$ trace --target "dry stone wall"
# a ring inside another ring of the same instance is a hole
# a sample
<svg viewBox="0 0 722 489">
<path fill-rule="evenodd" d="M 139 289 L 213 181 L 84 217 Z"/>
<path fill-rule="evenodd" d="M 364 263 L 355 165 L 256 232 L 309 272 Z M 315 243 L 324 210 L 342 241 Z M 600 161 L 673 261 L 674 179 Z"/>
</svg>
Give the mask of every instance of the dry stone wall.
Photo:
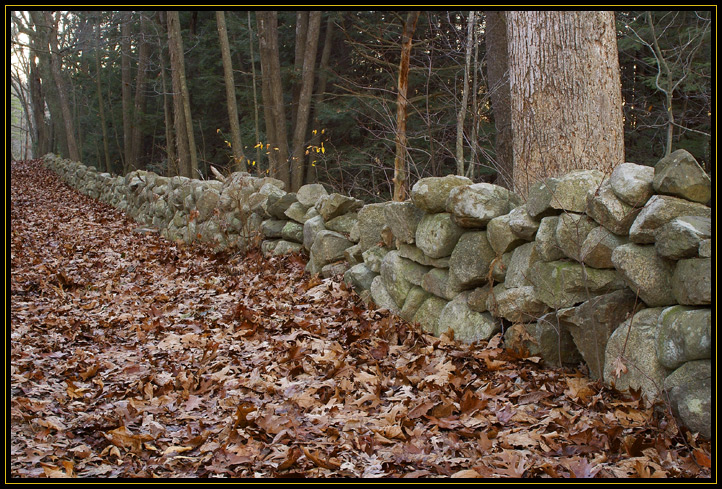
<svg viewBox="0 0 722 489">
<path fill-rule="evenodd" d="M 309 254 L 307 272 L 327 277 L 338 274 L 366 300 L 391 311 L 437 336 L 452 329 L 455 339 L 465 342 L 484 340 L 503 330 L 506 347 L 531 353 L 551 365 L 585 361 L 592 376 L 622 389 L 638 389 L 650 400 L 661 399 L 665 390 L 675 412 L 689 428 L 711 436 L 711 284 L 712 270 L 711 181 L 688 151 L 678 150 L 651 167 L 627 163 L 619 165 L 609 177 L 596 170 L 581 170 L 537 183 L 529 191 L 526 203 L 505 188 L 456 176 L 422 178 L 413 186 L 410 201 L 363 205 L 363 201 L 328 191 L 320 184 L 305 185 L 297 193 L 286 192 L 281 181 L 238 172 L 219 180 L 204 181 L 178 177 L 168 178 L 141 170 L 118 177 L 48 154 L 43 161 L 77 190 L 121 209 L 143 225 L 155 227 L 168 239 L 206 244 L 216 250 L 243 249 L 259 242 L 265 254 L 282 254 L 304 250 Z"/>
</svg>

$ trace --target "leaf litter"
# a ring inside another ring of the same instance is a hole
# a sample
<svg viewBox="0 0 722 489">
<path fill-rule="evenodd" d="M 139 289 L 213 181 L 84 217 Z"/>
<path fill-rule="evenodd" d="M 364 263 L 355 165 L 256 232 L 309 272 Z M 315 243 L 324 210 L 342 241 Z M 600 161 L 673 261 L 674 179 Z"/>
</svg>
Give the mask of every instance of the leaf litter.
<svg viewBox="0 0 722 489">
<path fill-rule="evenodd" d="M 711 443 L 679 427 L 665 405 L 648 406 L 634 393 L 626 396 L 589 379 L 578 369 L 543 369 L 535 358 L 522 358 L 503 349 L 500 336 L 472 345 L 457 344 L 450 336 L 434 337 L 384 311 L 369 310 L 341 280 L 305 276 L 302 255 L 265 258 L 257 250 L 244 254 L 212 254 L 202 248 L 169 242 L 152 233 L 133 233 L 137 225 L 117 210 L 75 192 L 35 161 L 11 163 L 11 398 L 10 403 L 11 477 L 130 478 L 144 477 L 387 478 L 531 478 L 711 478 Z"/>
</svg>

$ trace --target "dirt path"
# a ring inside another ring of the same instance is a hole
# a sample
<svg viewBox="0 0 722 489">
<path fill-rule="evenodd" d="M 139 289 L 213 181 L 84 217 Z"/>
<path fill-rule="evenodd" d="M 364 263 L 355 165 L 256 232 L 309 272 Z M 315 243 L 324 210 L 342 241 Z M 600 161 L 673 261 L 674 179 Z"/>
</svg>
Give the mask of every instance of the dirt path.
<svg viewBox="0 0 722 489">
<path fill-rule="evenodd" d="M 312 279 L 304 274 L 301 257 L 263 259 L 259 254 L 214 256 L 193 248 L 170 243 L 152 233 L 137 232 L 137 225 L 112 208 L 75 193 L 37 162 L 11 163 L 11 364 L 9 369 L 11 380 L 11 477 L 613 477 L 710 477 L 710 444 L 680 432 L 665 410 L 645 408 L 637 399 L 623 398 L 572 370 L 540 369 L 532 359 L 513 359 L 501 349 L 498 336 L 488 344 L 469 347 L 426 335 L 385 314 L 366 310 L 355 296 L 337 281 Z"/>
</svg>

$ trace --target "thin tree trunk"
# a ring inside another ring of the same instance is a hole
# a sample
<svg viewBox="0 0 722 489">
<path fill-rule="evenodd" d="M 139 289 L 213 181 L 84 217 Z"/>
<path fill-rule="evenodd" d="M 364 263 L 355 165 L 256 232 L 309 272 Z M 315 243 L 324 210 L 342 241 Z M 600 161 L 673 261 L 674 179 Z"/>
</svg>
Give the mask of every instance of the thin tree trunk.
<svg viewBox="0 0 722 489">
<path fill-rule="evenodd" d="M 173 19 L 173 12 L 168 11 L 166 14 L 167 18 L 170 60 L 172 77 L 173 97 L 173 109 L 176 147 L 179 163 L 179 173 L 184 176 L 192 178 L 194 175 L 192 170 L 191 157 L 188 139 L 188 133 L 185 115 L 180 76 L 181 71 L 179 57 L 182 58 L 182 50 L 179 50 L 176 40 L 178 33 L 178 17 L 176 12 L 175 19 Z"/>
<path fill-rule="evenodd" d="M 234 162 L 233 167 L 234 171 L 240 171 L 244 169 L 246 158 L 243 150 L 238 115 L 233 71 L 226 25 L 224 11 L 216 11 L 216 16 L 224 73 L 228 114 L 231 132 L 231 146 Z"/>
<path fill-rule="evenodd" d="M 172 117 L 165 73 L 166 69 L 165 64 L 165 56 L 163 50 L 162 41 L 159 45 L 159 52 L 161 79 L 163 95 L 164 118 L 165 124 L 165 134 L 166 146 L 167 164 L 166 175 L 173 176 L 181 174 L 178 161 L 176 157 L 173 127 L 174 123 Z M 165 12 L 161 11 L 159 13 L 161 27 L 166 26 L 167 28 L 166 16 Z"/>
<path fill-rule="evenodd" d="M 513 189 L 513 153 L 512 149 L 513 139 L 511 116 L 511 99 L 509 82 L 506 13 L 502 11 L 486 11 L 487 76 L 495 126 L 495 147 L 496 159 L 494 166 L 498 173 L 496 183 L 508 189 Z"/>
<path fill-rule="evenodd" d="M 296 12 L 296 30 L 294 56 L 294 62 L 293 85 L 291 111 L 291 120 L 294 124 L 297 119 L 297 114 L 301 92 L 303 64 L 304 64 L 304 54 L 307 47 L 307 38 L 309 30 L 309 12 L 304 10 Z"/>
<path fill-rule="evenodd" d="M 121 21 L 121 96 L 122 110 L 123 132 L 123 174 L 130 172 L 130 167 L 132 155 L 132 132 L 131 67 L 130 59 L 131 39 L 130 20 L 131 12 L 126 12 Z"/>
<path fill-rule="evenodd" d="M 143 12 L 140 12 L 141 20 L 141 24 L 138 45 L 138 63 L 136 81 L 136 89 L 132 122 L 131 153 L 130 166 L 138 169 L 142 147 L 143 135 L 142 131 L 143 117 L 146 105 L 145 89 L 146 79 L 146 74 L 149 58 L 149 51 L 150 45 L 145 38 L 148 33 L 147 19 Z"/>
<path fill-rule="evenodd" d="M 249 10 L 247 13 L 249 34 L 249 44 L 251 61 L 253 90 L 254 110 L 254 123 L 256 144 L 255 146 L 257 155 L 257 159 L 255 163 L 257 174 L 261 176 L 261 150 L 260 141 L 259 118 L 256 75 L 255 62 L 252 23 L 251 25 L 251 14 Z"/>
<path fill-rule="evenodd" d="M 566 173 L 574 169 L 597 169 L 608 172 L 624 160 L 622 105 L 614 13 L 610 11 L 509 11 L 507 15 L 507 32 L 509 51 L 512 110 L 514 175 L 514 189 L 524 197 L 530 185 L 543 178 Z"/>
<path fill-rule="evenodd" d="M 407 167 L 406 158 L 407 144 L 406 133 L 408 76 L 410 64 L 410 55 L 412 44 L 412 37 L 421 11 L 410 11 L 407 16 L 402 36 L 401 51 L 397 89 L 397 109 L 396 150 L 394 166 L 394 186 L 393 201 L 404 201 L 408 195 L 407 184 Z"/>
<path fill-rule="evenodd" d="M 318 42 L 320 31 L 321 11 L 311 11 L 309 15 L 305 49 L 303 59 L 303 65 L 297 113 L 297 118 L 295 122 L 291 156 L 292 172 L 292 183 L 291 190 L 296 191 L 303 185 L 305 173 L 305 144 L 308 127 L 315 74 L 315 66 Z"/>
<path fill-rule="evenodd" d="M 463 143 L 464 131 L 464 127 L 469 95 L 469 76 L 471 61 L 471 54 L 473 37 L 476 18 L 476 11 L 470 11 L 467 23 L 467 37 L 464 72 L 463 89 L 460 111 L 458 111 L 457 118 L 456 156 L 457 164 L 457 175 L 463 176 L 465 172 L 464 147 Z"/>
<path fill-rule="evenodd" d="M 106 172 L 110 173 L 112 169 L 110 158 L 109 147 L 103 99 L 102 91 L 101 76 L 100 45 L 100 32 L 101 28 L 100 23 L 100 18 L 98 18 L 98 23 L 96 31 L 95 61 L 96 63 L 96 85 L 98 101 L 100 122 L 103 136 L 103 142 L 105 166 Z"/>
</svg>

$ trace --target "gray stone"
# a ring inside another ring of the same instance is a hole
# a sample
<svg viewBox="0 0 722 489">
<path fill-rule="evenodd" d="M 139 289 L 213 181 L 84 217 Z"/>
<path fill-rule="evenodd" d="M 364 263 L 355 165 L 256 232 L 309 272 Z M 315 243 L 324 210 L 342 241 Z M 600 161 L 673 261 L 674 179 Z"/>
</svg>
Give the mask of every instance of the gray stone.
<svg viewBox="0 0 722 489">
<path fill-rule="evenodd" d="M 569 331 L 578 350 L 589 368 L 590 377 L 594 379 L 601 379 L 603 375 L 605 359 L 605 351 L 608 340 L 617 327 L 640 307 L 635 294 L 630 289 L 623 289 L 599 296 L 593 298 L 576 307 L 562 309 L 541 319 L 553 323 L 557 322 Z"/>
<path fill-rule="evenodd" d="M 380 269 L 380 273 L 384 276 L 387 281 L 387 289 L 388 287 L 388 281 L 395 281 L 399 279 L 403 279 L 415 285 L 420 286 L 424 275 L 430 271 L 430 268 L 417 263 L 402 257 L 395 249 L 387 253 L 384 257 Z"/>
<path fill-rule="evenodd" d="M 681 260 L 677 262 L 672 278 L 672 293 L 677 303 L 685 305 L 702 305 L 711 304 L 711 279 L 712 275 L 711 258 L 691 258 Z"/>
<path fill-rule="evenodd" d="M 553 324 L 541 321 L 527 324 L 518 323 L 511 326 L 504 335 L 504 343 L 506 348 L 542 358 L 543 364 L 547 366 L 560 366 L 564 364 L 575 364 L 581 362 L 581 357 L 574 344 L 568 331 Z"/>
<path fill-rule="evenodd" d="M 409 291 L 414 285 L 406 279 L 405 266 L 414 263 L 409 260 L 404 259 L 399 256 L 397 250 L 387 252 L 381 264 L 380 272 L 387 290 L 389 294 L 397 305 L 402 306 Z M 415 264 L 417 267 L 422 265 Z"/>
<path fill-rule="evenodd" d="M 594 220 L 583 214 L 565 213 L 559 216 L 558 222 L 555 235 L 558 247 L 567 257 L 579 262 L 581 261 L 581 248 L 590 231 L 598 226 Z"/>
<path fill-rule="evenodd" d="M 659 318 L 659 326 L 656 333 L 656 346 L 658 359 L 666 368 L 674 369 L 689 361 L 711 358 L 712 335 L 711 328 L 711 309 L 707 308 L 699 309 L 679 305 L 665 309 Z"/>
<path fill-rule="evenodd" d="M 386 224 L 385 215 L 385 211 L 386 203 L 379 203 L 375 204 L 369 204 L 363 207 L 358 213 L 359 243 L 362 249 L 367 249 L 381 241 L 382 241 L 382 230 Z"/>
<path fill-rule="evenodd" d="M 326 229 L 330 230 L 347 235 L 350 234 L 352 228 L 356 222 L 357 222 L 358 218 L 356 213 L 348 213 L 336 217 L 325 222 Z"/>
<path fill-rule="evenodd" d="M 356 211 L 362 207 L 363 203 L 361 200 L 346 196 L 336 193 L 334 193 L 326 196 L 323 196 L 316 202 L 315 207 L 318 211 L 320 216 L 327 222 L 336 217 L 352 212 Z"/>
<path fill-rule="evenodd" d="M 316 263 L 321 266 L 342 259 L 344 250 L 354 244 L 340 234 L 333 231 L 325 230 L 320 230 L 317 234 L 310 251 L 313 253 Z"/>
<path fill-rule="evenodd" d="M 705 239 L 711 238 L 711 219 L 706 217 L 686 216 L 676 218 L 659 228 L 656 234 L 655 247 L 658 254 L 663 257 L 678 260 L 684 258 L 690 258 L 698 255 L 700 242 Z"/>
<path fill-rule="evenodd" d="M 540 225 L 540 222 L 530 217 L 526 209 L 526 204 L 513 209 L 508 213 L 509 219 L 509 225 L 513 233 L 517 236 L 525 240 L 530 241 L 534 240 L 535 235 Z"/>
<path fill-rule="evenodd" d="M 592 267 L 601 269 L 608 268 L 614 268 L 611 256 L 615 248 L 629 242 L 628 238 L 614 234 L 602 226 L 598 226 L 590 231 L 583 243 L 581 248 L 580 255 L 581 261 L 587 265 Z"/>
<path fill-rule="evenodd" d="M 564 254 L 557 244 L 556 237 L 556 228 L 558 224 L 559 216 L 549 216 L 541 219 L 540 225 L 535 238 L 534 245 L 542 261 L 555 261 L 564 258 Z"/>
<path fill-rule="evenodd" d="M 491 272 L 493 280 L 497 282 L 505 282 L 506 277 L 513 253 L 514 252 L 507 252 L 502 255 L 495 258 L 491 265 Z"/>
<path fill-rule="evenodd" d="M 421 306 L 431 295 L 418 286 L 414 286 L 409 292 L 399 314 L 404 320 L 411 322 Z"/>
<path fill-rule="evenodd" d="M 612 254 L 612 262 L 632 290 L 650 307 L 671 305 L 677 303 L 672 293 L 672 264 L 657 255 L 653 246 L 643 246 L 632 243 L 628 243 L 615 248 Z"/>
<path fill-rule="evenodd" d="M 289 221 L 283 220 L 269 219 L 262 222 L 262 226 L 261 227 L 264 238 L 282 238 L 283 230 L 285 226 Z"/>
<path fill-rule="evenodd" d="M 550 307 L 555 309 L 573 306 L 575 304 L 588 300 L 593 296 L 608 293 L 625 287 L 624 281 L 615 270 L 600 270 L 588 267 L 584 267 L 580 264 L 561 261 L 545 262 L 539 261 L 532 266 L 529 277 L 534 286 L 537 297 Z"/>
<path fill-rule="evenodd" d="M 439 317 L 442 311 L 448 302 L 445 300 L 434 295 L 430 295 L 422 304 L 418 309 L 412 320 L 413 323 L 417 323 L 421 326 L 422 330 L 433 335 L 438 335 L 438 327 Z"/>
<path fill-rule="evenodd" d="M 534 243 L 525 243 L 515 249 L 512 253 L 504 280 L 504 284 L 509 288 L 532 285 L 527 276 L 532 265 L 541 259 Z"/>
<path fill-rule="evenodd" d="M 362 252 L 360 246 L 357 244 L 348 248 L 344 252 L 344 259 L 352 266 L 356 265 L 363 262 L 363 257 Z"/>
<path fill-rule="evenodd" d="M 287 219 L 285 212 L 293 203 L 297 202 L 296 193 L 286 193 L 282 196 L 270 195 L 267 200 L 266 210 L 270 216 L 279 219 Z"/>
<path fill-rule="evenodd" d="M 424 215 L 424 212 L 409 201 L 405 202 L 388 202 L 384 209 L 384 218 L 396 238 L 403 243 L 411 244 L 415 243 L 416 231 L 419 223 Z"/>
<path fill-rule="evenodd" d="M 663 195 L 656 195 L 651 198 L 640 212 L 634 221 L 629 231 L 630 241 L 637 243 L 654 243 L 657 230 L 675 218 L 683 216 L 690 216 L 711 217 L 711 209 L 701 204 L 674 197 Z"/>
<path fill-rule="evenodd" d="M 591 191 L 587 197 L 587 214 L 597 222 L 612 232 L 618 235 L 627 235 L 630 228 L 640 212 L 639 208 L 635 208 L 620 200 L 611 189 L 609 181 L 605 181 L 596 191 Z"/>
<path fill-rule="evenodd" d="M 659 193 L 677 196 L 694 202 L 707 203 L 711 196 L 711 179 L 691 154 L 682 148 L 661 159 L 655 166 L 653 184 L 654 190 Z"/>
<path fill-rule="evenodd" d="M 543 315 L 550 309 L 537 297 L 533 286 L 525 286 L 508 288 L 505 284 L 499 284 L 494 287 L 487 299 L 487 308 L 495 317 L 501 317 L 515 323 L 530 322 L 535 321 Z"/>
<path fill-rule="evenodd" d="M 492 290 L 491 284 L 487 284 L 482 287 L 479 287 L 469 292 L 467 299 L 467 301 L 469 308 L 477 312 L 488 312 L 487 301 L 488 297 Z"/>
<path fill-rule="evenodd" d="M 430 293 L 448 300 L 452 299 L 461 292 L 461 289 L 456 286 L 450 279 L 449 269 L 435 268 L 431 270 L 423 277 L 421 286 L 425 290 Z"/>
<path fill-rule="evenodd" d="M 309 219 L 304 223 L 303 234 L 303 244 L 305 249 L 310 251 L 311 248 L 315 240 L 317 234 L 321 231 L 326 229 L 323 218 L 320 216 L 316 216 Z"/>
<path fill-rule="evenodd" d="M 512 209 L 509 190 L 499 186 L 487 183 L 477 183 L 477 184 L 457 186 L 450 191 L 445 209 L 452 214 L 454 220 L 458 225 L 468 228 L 476 228 L 485 226 L 492 218 L 506 214 Z"/>
<path fill-rule="evenodd" d="M 441 213 L 437 214 L 428 214 L 424 216 L 418 226 L 416 236 L 416 243 L 418 248 L 422 250 L 424 254 L 432 258 L 439 258 L 450 255 L 456 245 L 458 240 L 463 233 L 463 229 L 453 222 L 449 213 Z"/>
<path fill-rule="evenodd" d="M 295 243 L 299 243 L 302 245 L 304 236 L 303 235 L 303 225 L 294 221 L 286 221 L 286 223 L 283 227 L 281 231 L 281 237 L 285 240 L 290 241 Z"/>
<path fill-rule="evenodd" d="M 557 178 L 548 178 L 530 185 L 528 192 L 526 205 L 528 214 L 534 218 L 541 218 L 561 213 L 557 208 L 552 207 L 551 202 L 554 197 L 557 185 L 559 181 Z"/>
<path fill-rule="evenodd" d="M 381 265 L 385 256 L 389 251 L 387 248 L 376 245 L 362 252 L 362 255 L 364 263 L 370 270 L 376 273 L 380 273 Z"/>
<path fill-rule="evenodd" d="M 681 424 L 693 432 L 697 432 L 708 439 L 711 439 L 712 429 L 712 389 L 711 360 L 700 360 L 699 361 L 687 362 L 667 377 L 664 382 L 664 387 L 667 392 L 674 413 L 680 420 Z"/>
<path fill-rule="evenodd" d="M 550 202 L 551 207 L 557 209 L 570 212 L 581 213 L 585 212 L 587 205 L 587 195 L 590 191 L 595 192 L 600 186 L 604 178 L 604 174 L 598 170 L 575 170 L 559 177 L 553 196 Z"/>
<path fill-rule="evenodd" d="M 198 221 L 201 222 L 205 221 L 215 214 L 214 212 L 218 204 L 220 193 L 214 190 L 207 189 L 203 192 L 196 203 L 196 208 L 198 212 Z"/>
<path fill-rule="evenodd" d="M 452 189 L 462 185 L 471 185 L 473 182 L 466 177 L 453 175 L 449 175 L 442 177 L 431 177 L 423 178 L 416 182 L 412 188 L 411 193 L 411 199 L 414 205 L 428 213 L 442 213 L 446 211 L 446 202 Z"/>
<path fill-rule="evenodd" d="M 495 257 L 494 251 L 491 247 L 487 239 L 486 232 L 482 231 L 464 233 L 459 239 L 451 255 L 450 262 L 450 278 L 458 288 L 468 288 L 472 286 L 480 285 L 488 281 L 490 266 Z"/>
<path fill-rule="evenodd" d="M 511 228 L 509 214 L 493 218 L 487 225 L 487 239 L 497 255 L 501 255 L 512 250 L 526 241 L 514 233 Z"/>
<path fill-rule="evenodd" d="M 712 255 L 711 239 L 705 239 L 700 242 L 698 250 L 699 257 L 710 258 Z"/>
<path fill-rule="evenodd" d="M 641 389 L 643 397 L 649 401 L 653 401 L 661 398 L 661 389 L 667 376 L 671 371 L 662 365 L 657 359 L 655 338 L 658 320 L 664 308 L 650 308 L 639 311 L 631 318 L 622 323 L 612 334 L 607 343 L 605 355 L 604 381 L 622 391 L 630 389 Z"/>
<path fill-rule="evenodd" d="M 338 275 L 343 275 L 349 268 L 348 263 L 344 262 L 338 262 L 329 264 L 323 266 L 321 270 L 321 276 L 324 278 L 329 278 L 334 277 Z"/>
<path fill-rule="evenodd" d="M 303 248 L 301 244 L 297 242 L 293 242 L 285 240 L 279 240 L 276 244 L 272 251 L 273 255 L 282 255 L 299 252 Z"/>
<path fill-rule="evenodd" d="M 444 307 L 439 316 L 436 334 L 439 336 L 450 329 L 453 330 L 455 339 L 464 343 L 469 343 L 487 340 L 500 330 L 500 326 L 489 313 L 479 313 L 472 310 L 468 307 L 467 298 L 468 293 L 461 293 Z"/>
<path fill-rule="evenodd" d="M 632 163 L 623 163 L 615 167 L 611 175 L 610 180 L 611 189 L 618 198 L 625 203 L 633 207 L 643 207 L 653 194 L 653 188 L 654 168 L 649 166 L 640 165 Z"/>
<path fill-rule="evenodd" d="M 420 264 L 427 266 L 431 266 L 439 268 L 448 268 L 450 265 L 450 256 L 439 258 L 432 258 L 428 257 L 417 247 L 409 244 L 399 243 L 397 248 L 402 257 L 407 258 Z"/>
<path fill-rule="evenodd" d="M 382 277 L 379 275 L 373 279 L 370 289 L 372 299 L 378 309 L 387 309 L 395 313 L 400 312 L 400 307 L 395 302 L 386 289 L 384 281 Z"/>
<path fill-rule="evenodd" d="M 309 208 L 298 201 L 293 203 L 284 211 L 285 217 L 293 220 L 301 224 L 304 224 L 308 218 L 306 214 Z"/>
<path fill-rule="evenodd" d="M 307 207 L 312 207 L 323 197 L 328 195 L 328 193 L 322 184 L 308 184 L 298 188 L 297 195 L 298 202 Z"/>
</svg>

